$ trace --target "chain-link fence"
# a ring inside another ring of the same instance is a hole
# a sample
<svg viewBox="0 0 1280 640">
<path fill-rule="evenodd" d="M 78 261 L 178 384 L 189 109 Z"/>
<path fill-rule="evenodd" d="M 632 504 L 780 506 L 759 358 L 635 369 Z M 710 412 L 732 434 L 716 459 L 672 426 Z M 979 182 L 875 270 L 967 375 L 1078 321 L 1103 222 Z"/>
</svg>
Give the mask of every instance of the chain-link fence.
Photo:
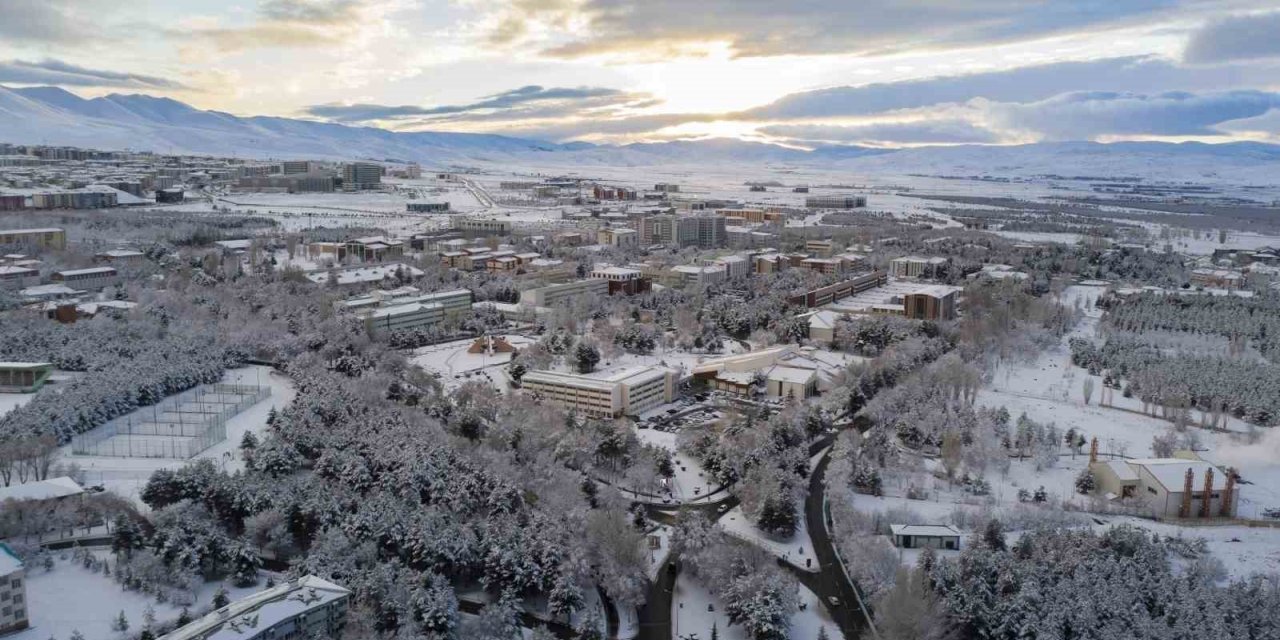
<svg viewBox="0 0 1280 640">
<path fill-rule="evenodd" d="M 167 398 L 156 404 L 115 419 L 73 438 L 72 451 L 77 455 L 123 457 L 188 459 L 226 439 L 226 424 L 229 419 L 269 396 L 271 387 L 239 384 L 213 384 L 200 386 Z"/>
</svg>

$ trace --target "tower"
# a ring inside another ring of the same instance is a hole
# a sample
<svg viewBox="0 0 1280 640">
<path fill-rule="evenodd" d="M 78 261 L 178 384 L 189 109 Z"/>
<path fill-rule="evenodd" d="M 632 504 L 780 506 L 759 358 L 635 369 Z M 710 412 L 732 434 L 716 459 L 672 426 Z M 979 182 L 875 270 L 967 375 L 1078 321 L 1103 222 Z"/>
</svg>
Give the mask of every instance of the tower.
<svg viewBox="0 0 1280 640">
<path fill-rule="evenodd" d="M 1200 517 L 1209 517 L 1212 515 L 1211 510 L 1211 501 L 1213 486 L 1213 480 L 1214 474 L 1212 468 L 1206 470 L 1205 474 L 1205 478 L 1200 511 Z"/>
<path fill-rule="evenodd" d="M 1179 513 L 1179 518 L 1190 518 L 1191 510 L 1193 479 L 1193 472 L 1189 467 L 1186 471 L 1184 481 L 1184 488 Z"/>
</svg>

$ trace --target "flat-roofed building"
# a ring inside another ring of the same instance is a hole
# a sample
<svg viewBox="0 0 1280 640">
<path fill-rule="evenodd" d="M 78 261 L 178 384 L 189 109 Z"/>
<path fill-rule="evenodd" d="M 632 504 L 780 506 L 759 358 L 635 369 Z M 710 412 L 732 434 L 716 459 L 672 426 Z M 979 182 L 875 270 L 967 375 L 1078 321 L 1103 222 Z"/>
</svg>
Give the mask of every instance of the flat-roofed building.
<svg viewBox="0 0 1280 640">
<path fill-rule="evenodd" d="M 450 202 L 428 202 L 426 203 L 407 203 L 407 211 L 417 213 L 450 213 Z"/>
<path fill-rule="evenodd" d="M 384 171 L 383 165 L 363 162 L 345 163 L 342 168 L 342 175 L 343 187 L 345 191 L 378 189 L 381 185 L 381 181 Z"/>
<path fill-rule="evenodd" d="M 597 233 L 597 243 L 604 245 L 624 248 L 637 246 L 639 243 L 639 234 L 635 229 L 625 228 L 602 228 Z"/>
<path fill-rule="evenodd" d="M 0 289 L 7 290 L 16 290 L 38 285 L 40 281 L 40 274 L 38 270 L 32 268 L 6 265 L 0 265 Z"/>
<path fill-rule="evenodd" d="M 609 282 L 608 294 L 624 293 L 629 296 L 649 290 L 649 281 L 639 269 L 600 264 L 596 266 L 588 276 L 593 279 L 602 279 Z"/>
<path fill-rule="evenodd" d="M 890 524 L 894 546 L 904 549 L 918 549 L 959 550 L 961 534 L 957 529 L 950 525 L 910 524 Z"/>
<path fill-rule="evenodd" d="M 145 254 L 141 251 L 125 249 L 114 249 L 95 254 L 94 259 L 96 262 L 117 263 L 129 265 L 134 265 L 141 264 L 145 259 Z"/>
<path fill-rule="evenodd" d="M 695 265 L 678 265 L 670 269 L 672 276 L 672 282 L 684 286 L 692 285 L 703 286 L 723 282 L 727 277 L 727 270 L 724 266 L 718 265 L 701 266 Z"/>
<path fill-rule="evenodd" d="M 882 286 L 889 280 L 883 271 L 871 271 L 834 284 L 819 288 L 788 298 L 789 303 L 813 308 L 818 307 Z"/>
<path fill-rule="evenodd" d="M 346 254 L 364 262 L 383 262 L 387 260 L 400 259 L 404 254 L 404 242 L 381 236 L 370 236 L 351 240 L 346 243 Z"/>
<path fill-rule="evenodd" d="M 309 575 L 282 583 L 229 604 L 167 634 L 161 636 L 159 640 L 299 640 L 322 637 L 338 637 L 345 625 L 351 597 L 350 591 L 338 585 L 315 576 Z"/>
<path fill-rule="evenodd" d="M 861 208 L 867 206 L 867 200 L 865 196 L 847 195 L 818 195 L 805 198 L 805 208 L 816 209 L 848 209 Z"/>
<path fill-rule="evenodd" d="M 1202 459 L 1192 452 L 1178 452 L 1171 458 L 1099 460 L 1093 455 L 1089 468 L 1095 480 L 1095 492 L 1108 499 L 1130 499 L 1146 504 L 1151 514 L 1160 518 L 1191 518 L 1232 517 L 1237 514 L 1239 496 L 1235 476 Z"/>
<path fill-rule="evenodd" d="M 557 305 L 585 295 L 609 295 L 610 282 L 605 279 L 591 278 L 583 280 L 579 280 L 527 290 L 521 293 L 521 304 L 528 306 L 545 307 Z"/>
<path fill-rule="evenodd" d="M 11 245 L 31 246 L 40 248 L 62 250 L 66 249 L 66 235 L 65 230 L 58 228 L 35 228 L 26 229 L 0 230 L 0 246 Z"/>
<path fill-rule="evenodd" d="M 0 362 L 0 392 L 9 393 L 31 393 L 40 389 L 44 384 L 53 370 L 52 364 L 44 362 Z"/>
<path fill-rule="evenodd" d="M 805 246 L 805 251 L 809 252 L 819 257 L 831 257 L 835 249 L 834 242 L 830 239 L 811 239 L 806 241 Z"/>
<path fill-rule="evenodd" d="M 51 276 L 52 283 L 82 290 L 99 290 L 109 286 L 114 286 L 120 282 L 118 271 L 112 267 L 96 267 L 92 268 L 56 271 Z"/>
<path fill-rule="evenodd" d="M 512 228 L 512 222 L 507 220 L 464 218 L 454 218 L 452 222 L 453 229 L 466 233 L 471 233 L 485 235 L 510 235 Z"/>
<path fill-rule="evenodd" d="M 903 296 L 904 315 L 908 318 L 923 320 L 952 320 L 956 318 L 957 300 L 961 288 L 952 286 L 934 285 L 919 288 Z"/>
<path fill-rule="evenodd" d="M 466 288 L 420 295 L 400 296 L 379 296 L 378 301 L 373 307 L 365 303 L 365 298 L 355 298 L 346 303 L 363 321 L 370 336 L 380 337 L 396 331 L 410 330 L 434 326 L 452 318 L 458 318 L 471 312 L 472 292 Z"/>
<path fill-rule="evenodd" d="M 521 380 L 521 387 L 527 393 L 595 418 L 614 418 L 626 415 L 636 415 L 674 400 L 677 376 L 675 371 L 661 367 L 647 367 L 643 366 L 590 374 L 575 374 L 550 371 L 536 371 L 525 374 Z"/>
<path fill-rule="evenodd" d="M 0 542 L 0 634 L 5 634 L 29 628 L 29 604 L 27 600 L 25 567 L 23 561 L 7 544 Z"/>
<path fill-rule="evenodd" d="M 897 278 L 931 278 L 936 277 L 940 269 L 947 264 L 947 259 L 942 257 L 905 256 L 891 260 L 890 274 Z"/>
</svg>

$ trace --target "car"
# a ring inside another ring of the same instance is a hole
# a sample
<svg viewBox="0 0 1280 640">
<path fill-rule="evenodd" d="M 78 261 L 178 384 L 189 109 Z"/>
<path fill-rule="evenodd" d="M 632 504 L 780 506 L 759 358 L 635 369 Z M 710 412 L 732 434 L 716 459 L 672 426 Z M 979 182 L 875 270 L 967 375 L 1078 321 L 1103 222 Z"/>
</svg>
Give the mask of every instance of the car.
<svg viewBox="0 0 1280 640">
<path fill-rule="evenodd" d="M 840 601 L 838 597 L 834 596 L 829 596 L 827 599 L 829 604 L 833 607 L 836 607 L 840 606 Z"/>
</svg>

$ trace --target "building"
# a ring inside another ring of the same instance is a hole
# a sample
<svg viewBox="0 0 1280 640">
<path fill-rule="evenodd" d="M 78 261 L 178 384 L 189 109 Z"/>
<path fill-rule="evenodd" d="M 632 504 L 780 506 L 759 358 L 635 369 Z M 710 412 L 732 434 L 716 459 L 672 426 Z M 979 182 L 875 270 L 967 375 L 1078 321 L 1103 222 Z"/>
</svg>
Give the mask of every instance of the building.
<svg viewBox="0 0 1280 640">
<path fill-rule="evenodd" d="M 947 264 L 947 259 L 942 257 L 932 257 L 928 258 L 917 256 L 907 256 L 891 260 L 890 275 L 896 278 L 932 278 L 937 276 L 941 268 Z"/>
<path fill-rule="evenodd" d="M 1244 278 L 1240 271 L 1232 269 L 1195 269 L 1189 274 L 1192 285 L 1200 287 L 1233 290 L 1238 288 L 1243 284 Z"/>
<path fill-rule="evenodd" d="M 51 277 L 52 283 L 82 290 L 99 290 L 109 286 L 114 286 L 120 282 L 118 271 L 112 267 L 97 267 L 92 268 L 58 271 L 53 273 Z"/>
<path fill-rule="evenodd" d="M 304 160 L 298 160 L 296 161 L 284 161 L 281 166 L 282 172 L 286 175 L 303 174 L 312 172 L 312 162 Z"/>
<path fill-rule="evenodd" d="M 820 310 L 810 313 L 808 321 L 809 330 L 808 335 L 809 339 L 816 342 L 827 343 L 834 341 L 836 333 L 836 324 L 843 315 L 836 312 L 827 310 Z"/>
<path fill-rule="evenodd" d="M 684 247 L 714 248 L 724 246 L 727 240 L 725 218 L 713 215 L 698 215 L 678 218 L 676 222 L 676 246 Z"/>
<path fill-rule="evenodd" d="M 368 295 L 352 298 L 339 304 L 342 309 L 354 312 L 363 322 L 368 333 L 375 338 L 396 331 L 418 329 L 436 325 L 451 318 L 458 318 L 471 312 L 472 294 L 469 289 L 459 289 L 420 295 L 413 295 L 418 291 L 410 286 L 388 291 L 375 291 Z"/>
<path fill-rule="evenodd" d="M 1231 517 L 1237 514 L 1239 494 L 1235 487 L 1236 479 L 1235 475 L 1199 458 L 1193 452 L 1177 452 L 1173 458 L 1098 460 L 1096 438 L 1091 451 L 1089 468 L 1095 480 L 1095 494 L 1110 500 L 1129 499 L 1146 505 L 1153 516 L 1163 518 L 1190 518 Z M 1215 482 L 1223 482 L 1220 490 Z"/>
<path fill-rule="evenodd" d="M 695 365 L 692 370 L 693 378 L 703 381 L 716 390 L 742 395 L 750 395 L 758 388 L 757 383 L 763 383 L 764 390 L 769 397 L 802 399 L 818 393 L 821 376 L 830 376 L 833 372 L 843 369 L 843 365 L 834 365 L 817 360 L 813 357 L 818 351 L 811 349 L 801 349 L 794 345 L 782 345 L 749 352 L 709 359 Z"/>
<path fill-rule="evenodd" d="M 52 363 L 28 362 L 0 362 L 0 392 L 7 393 L 31 393 L 40 389 L 53 371 Z"/>
<path fill-rule="evenodd" d="M 357 267 L 314 272 L 306 274 L 307 279 L 316 284 L 324 285 L 332 283 L 339 286 L 370 284 L 393 278 L 404 278 L 408 279 L 420 277 L 424 275 L 423 271 L 414 267 L 400 263 L 393 263 L 382 265 Z"/>
<path fill-rule="evenodd" d="M 14 484 L 0 488 L 0 504 L 10 501 L 56 501 L 82 495 L 86 492 L 78 483 L 67 475 L 43 480 Z"/>
<path fill-rule="evenodd" d="M 820 195 L 818 196 L 809 196 L 805 198 L 805 204 L 806 208 L 815 209 L 850 209 L 866 207 L 867 201 L 864 196 L 844 195 Z"/>
<path fill-rule="evenodd" d="M 115 249 L 95 254 L 94 258 L 95 262 L 116 263 L 128 265 L 138 265 L 145 261 L 145 255 L 142 251 L 123 249 Z"/>
<path fill-rule="evenodd" d="M 719 266 L 724 268 L 726 273 L 726 278 L 732 279 L 749 276 L 751 272 L 751 263 L 747 257 L 739 255 L 729 255 L 713 259 L 709 261 L 709 266 Z"/>
<path fill-rule="evenodd" d="M 672 284 L 687 286 L 691 285 L 704 286 L 723 282 L 727 277 L 728 272 L 725 266 L 717 265 L 698 266 L 694 265 L 678 265 L 670 269 Z"/>
<path fill-rule="evenodd" d="M 329 172 L 313 171 L 302 173 L 293 173 L 284 175 L 264 176 L 251 176 L 240 178 L 237 184 L 240 190 L 291 193 L 325 193 L 337 191 L 339 177 Z"/>
<path fill-rule="evenodd" d="M 579 296 L 588 295 L 609 295 L 611 285 L 609 279 L 589 278 L 527 290 L 522 292 L 520 302 L 523 306 L 548 307 L 567 302 Z"/>
<path fill-rule="evenodd" d="M 39 228 L 33 229 L 0 230 L 0 246 L 11 245 L 32 246 L 45 249 L 65 250 L 66 246 L 66 235 L 64 230 L 60 228 Z"/>
<path fill-rule="evenodd" d="M 811 271 L 824 274 L 838 274 L 843 272 L 845 267 L 845 262 L 837 258 L 808 258 L 801 261 L 801 267 L 805 268 Z"/>
<path fill-rule="evenodd" d="M 639 243 L 639 234 L 635 229 L 625 228 L 604 228 L 597 231 L 597 242 L 598 244 L 624 248 L 637 246 Z"/>
<path fill-rule="evenodd" d="M 637 269 L 607 265 L 597 265 L 588 276 L 593 279 L 603 279 L 609 283 L 608 294 L 622 293 L 628 295 L 641 293 L 650 289 L 650 283 L 641 270 Z"/>
<path fill-rule="evenodd" d="M 5 634 L 29 628 L 29 615 L 27 606 L 25 570 L 24 563 L 7 544 L 0 542 L 0 634 Z"/>
<path fill-rule="evenodd" d="M 536 371 L 524 374 L 520 382 L 525 392 L 594 418 L 616 418 L 625 415 L 636 415 L 674 400 L 677 378 L 675 371 L 661 367 L 632 367 L 614 371 L 581 375 L 551 371 Z"/>
<path fill-rule="evenodd" d="M 766 394 L 771 397 L 786 398 L 796 400 L 807 398 L 816 395 L 818 390 L 818 374 L 816 369 L 778 365 L 768 369 L 765 375 Z"/>
<path fill-rule="evenodd" d="M 512 228 L 512 223 L 507 220 L 464 218 L 454 218 L 452 224 L 453 229 L 466 233 L 485 235 L 510 235 Z"/>
<path fill-rule="evenodd" d="M 163 636 L 158 640 L 302 640 L 318 637 L 338 637 L 345 624 L 351 597 L 350 591 L 331 582 L 310 575 L 283 583 L 249 596 L 212 612 Z"/>
<path fill-rule="evenodd" d="M 55 209 L 86 209 L 115 207 L 118 203 L 118 194 L 115 190 L 97 189 L 77 189 L 73 190 L 44 192 L 31 194 L 31 208 L 48 210 Z"/>
<path fill-rule="evenodd" d="M 956 316 L 956 300 L 961 289 L 957 287 L 938 285 L 919 288 L 903 296 L 904 315 L 908 318 L 922 320 L 954 320 Z"/>
<path fill-rule="evenodd" d="M 450 202 L 430 202 L 428 203 L 407 203 L 407 211 L 417 213 L 450 213 Z"/>
<path fill-rule="evenodd" d="M 891 524 L 890 526 L 894 546 L 904 549 L 921 549 L 960 550 L 960 532 L 950 525 Z"/>
<path fill-rule="evenodd" d="M 155 195 L 155 199 L 157 203 L 180 203 L 184 201 L 185 197 L 184 189 L 178 188 L 165 188 L 156 190 Z"/>
<path fill-rule="evenodd" d="M 667 215 L 643 217 L 638 222 L 639 244 L 649 246 L 657 244 L 675 244 L 675 216 Z"/>
<path fill-rule="evenodd" d="M 371 163 L 357 162 L 344 164 L 342 168 L 342 183 L 345 191 L 379 189 L 381 185 L 381 180 L 384 170 L 382 165 Z"/>
<path fill-rule="evenodd" d="M 381 236 L 371 236 L 351 240 L 346 243 L 346 255 L 351 256 L 363 262 L 382 262 L 402 258 L 404 254 L 404 243 L 399 240 L 394 240 Z"/>
<path fill-rule="evenodd" d="M 806 241 L 805 246 L 805 251 L 820 257 L 832 257 L 835 248 L 834 243 L 831 239 L 811 239 Z"/>
<path fill-rule="evenodd" d="M 795 305 L 802 305 L 809 308 L 820 307 L 845 298 L 885 285 L 888 280 L 887 275 L 881 271 L 873 271 L 833 284 L 789 297 L 788 302 Z"/>
<path fill-rule="evenodd" d="M 40 274 L 38 270 L 24 267 L 4 265 L 0 265 L 0 290 L 16 290 L 38 285 L 40 281 Z"/>
</svg>

